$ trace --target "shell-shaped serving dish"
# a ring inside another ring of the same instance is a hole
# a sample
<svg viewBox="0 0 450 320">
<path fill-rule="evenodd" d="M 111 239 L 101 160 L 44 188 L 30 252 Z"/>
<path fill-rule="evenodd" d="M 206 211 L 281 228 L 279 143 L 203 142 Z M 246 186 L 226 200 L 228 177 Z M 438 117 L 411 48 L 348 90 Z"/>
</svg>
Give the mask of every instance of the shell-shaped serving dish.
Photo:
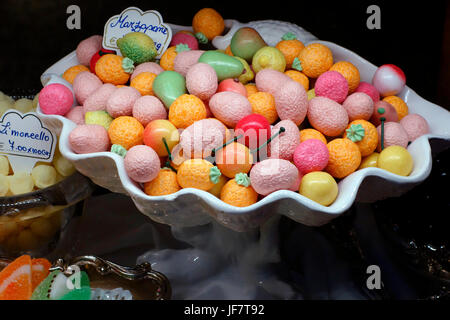
<svg viewBox="0 0 450 320">
<path fill-rule="evenodd" d="M 417 113 L 426 118 L 430 126 L 430 134 L 420 137 L 407 147 L 414 160 L 414 169 L 408 177 L 399 176 L 378 168 L 367 168 L 355 172 L 339 182 L 339 193 L 335 202 L 327 208 L 295 192 L 283 190 L 272 193 L 251 206 L 240 208 L 226 204 L 208 192 L 190 188 L 184 189 L 168 196 L 147 196 L 141 188 L 128 177 L 125 171 L 122 157 L 109 152 L 89 154 L 74 154 L 70 148 L 68 141 L 69 132 L 77 125 L 64 117 L 52 115 L 42 115 L 43 121 L 60 134 L 60 152 L 67 158 L 73 162 L 78 171 L 92 179 L 95 183 L 112 191 L 128 194 L 141 212 L 157 222 L 175 226 L 193 226 L 205 224 L 214 219 L 220 223 L 236 231 L 244 231 L 258 227 L 270 217 L 277 214 L 284 215 L 300 223 L 310 226 L 324 225 L 350 208 L 355 201 L 371 202 L 395 196 L 399 196 L 424 180 L 431 171 L 432 157 L 429 139 L 438 139 L 440 144 L 447 148 L 450 144 L 450 112 L 420 97 L 407 86 L 399 95 L 408 105 L 411 113 Z M 222 49 L 227 46 L 234 32 L 243 25 L 256 28 L 269 45 L 275 45 L 284 33 L 289 31 L 295 33 L 299 39 L 306 44 L 313 42 L 323 43 L 331 49 L 335 61 L 349 61 L 359 68 L 362 81 L 370 82 L 377 67 L 351 51 L 331 42 L 317 40 L 312 34 L 291 23 L 269 20 L 252 22 L 245 24 L 232 20 L 226 20 L 228 32 L 225 36 L 217 37 L 212 41 L 215 46 Z M 75 53 L 73 52 L 52 66 L 41 76 L 42 85 L 58 82 L 67 84 L 60 76 L 68 67 L 78 64 Z M 174 33 L 180 30 L 193 30 L 189 27 L 171 25 Z"/>
</svg>

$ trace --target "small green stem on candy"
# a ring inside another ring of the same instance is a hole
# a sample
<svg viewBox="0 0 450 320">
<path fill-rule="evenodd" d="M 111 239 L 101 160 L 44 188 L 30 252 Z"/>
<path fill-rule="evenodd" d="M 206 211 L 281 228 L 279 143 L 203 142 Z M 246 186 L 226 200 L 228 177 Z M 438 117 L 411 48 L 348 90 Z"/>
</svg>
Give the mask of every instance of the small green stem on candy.
<svg viewBox="0 0 450 320">
<path fill-rule="evenodd" d="M 381 123 L 381 138 L 380 136 L 381 144 L 381 152 L 384 148 L 384 124 L 386 119 L 385 117 L 381 117 L 380 119 Z"/>
<path fill-rule="evenodd" d="M 279 131 L 272 136 L 260 146 L 259 147 L 255 149 L 250 151 L 250 153 L 254 153 L 259 151 L 259 150 L 267 145 L 275 138 L 282 133 L 286 131 L 287 130 L 283 127 L 280 127 Z"/>
<path fill-rule="evenodd" d="M 166 141 L 165 137 L 163 137 L 162 140 L 166 150 L 168 154 L 168 161 L 166 161 L 165 166 L 169 168 L 175 172 L 177 172 L 177 171 L 170 163 L 171 160 L 173 160 L 170 150 Z"/>
</svg>

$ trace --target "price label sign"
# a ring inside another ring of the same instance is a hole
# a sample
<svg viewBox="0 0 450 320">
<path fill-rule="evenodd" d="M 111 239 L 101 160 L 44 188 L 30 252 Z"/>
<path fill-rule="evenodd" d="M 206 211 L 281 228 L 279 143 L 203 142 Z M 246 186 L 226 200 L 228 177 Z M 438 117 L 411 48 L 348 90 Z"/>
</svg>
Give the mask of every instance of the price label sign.
<svg viewBox="0 0 450 320">
<path fill-rule="evenodd" d="M 7 110 L 0 121 L 0 153 L 7 156 L 14 172 L 23 171 L 30 173 L 36 162 L 40 161 L 45 162 L 52 162 L 57 140 L 56 136 L 52 131 L 45 127 L 35 112 L 23 114 L 16 110 Z"/>
<path fill-rule="evenodd" d="M 120 51 L 116 43 L 118 39 L 131 32 L 141 32 L 146 34 L 154 41 L 156 49 L 158 53 L 157 58 L 160 58 L 169 45 L 172 37 L 172 31 L 169 25 L 163 23 L 163 20 L 159 12 L 154 10 L 145 11 L 145 12 L 136 7 L 129 7 L 120 14 L 112 17 L 108 20 L 104 27 L 103 44 L 102 44 L 105 49 L 109 49 L 117 51 L 120 55 Z"/>
</svg>

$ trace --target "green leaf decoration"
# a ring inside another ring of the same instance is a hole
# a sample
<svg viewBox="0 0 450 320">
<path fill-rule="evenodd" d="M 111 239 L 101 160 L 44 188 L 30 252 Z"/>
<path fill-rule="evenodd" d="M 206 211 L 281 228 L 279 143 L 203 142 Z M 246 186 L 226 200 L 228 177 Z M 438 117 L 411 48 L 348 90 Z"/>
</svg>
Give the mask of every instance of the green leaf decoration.
<svg viewBox="0 0 450 320">
<path fill-rule="evenodd" d="M 238 185 L 241 185 L 245 187 L 249 187 L 250 185 L 250 179 L 246 173 L 237 173 L 235 176 L 235 180 Z"/>
<path fill-rule="evenodd" d="M 134 69 L 134 61 L 131 59 L 127 57 L 124 57 L 122 61 L 122 66 L 123 70 L 127 73 L 133 73 Z"/>
<path fill-rule="evenodd" d="M 300 61 L 298 57 L 296 57 L 293 62 L 292 65 L 292 69 L 299 70 L 297 71 L 302 71 L 301 61 Z"/>
<path fill-rule="evenodd" d="M 127 150 L 122 146 L 118 144 L 113 144 L 111 147 L 111 152 L 115 153 L 122 157 L 125 157 Z"/>
<path fill-rule="evenodd" d="M 346 129 L 347 137 L 349 139 L 354 142 L 356 142 L 360 141 L 364 138 L 365 134 L 365 130 L 361 124 L 354 124 L 349 127 L 351 128 Z"/>
<path fill-rule="evenodd" d="M 219 181 L 221 174 L 221 173 L 217 166 L 215 166 L 210 169 L 210 180 L 215 184 L 217 184 Z"/>
<path fill-rule="evenodd" d="M 191 50 L 189 46 L 187 44 L 183 43 L 180 43 L 176 45 L 176 49 L 175 50 L 177 53 L 185 51 L 187 51 Z"/>
<path fill-rule="evenodd" d="M 199 32 L 195 33 L 195 36 L 199 42 L 199 43 L 204 44 L 208 43 L 208 39 L 203 33 Z"/>
<path fill-rule="evenodd" d="M 297 38 L 297 37 L 294 33 L 290 32 L 285 33 L 282 37 L 282 40 L 296 40 Z"/>
</svg>

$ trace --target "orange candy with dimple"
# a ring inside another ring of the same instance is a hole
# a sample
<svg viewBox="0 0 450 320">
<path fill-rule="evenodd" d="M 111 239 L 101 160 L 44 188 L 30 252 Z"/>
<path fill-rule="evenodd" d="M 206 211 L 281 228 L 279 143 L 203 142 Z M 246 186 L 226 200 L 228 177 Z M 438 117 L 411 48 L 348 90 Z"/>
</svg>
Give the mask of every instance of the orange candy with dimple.
<svg viewBox="0 0 450 320">
<path fill-rule="evenodd" d="M 216 152 L 216 162 L 218 167 L 222 174 L 229 178 L 234 178 L 237 173 L 248 173 L 252 167 L 253 161 L 253 157 L 250 152 L 250 151 L 245 145 L 235 142 L 234 142 L 220 149 Z"/>
</svg>

